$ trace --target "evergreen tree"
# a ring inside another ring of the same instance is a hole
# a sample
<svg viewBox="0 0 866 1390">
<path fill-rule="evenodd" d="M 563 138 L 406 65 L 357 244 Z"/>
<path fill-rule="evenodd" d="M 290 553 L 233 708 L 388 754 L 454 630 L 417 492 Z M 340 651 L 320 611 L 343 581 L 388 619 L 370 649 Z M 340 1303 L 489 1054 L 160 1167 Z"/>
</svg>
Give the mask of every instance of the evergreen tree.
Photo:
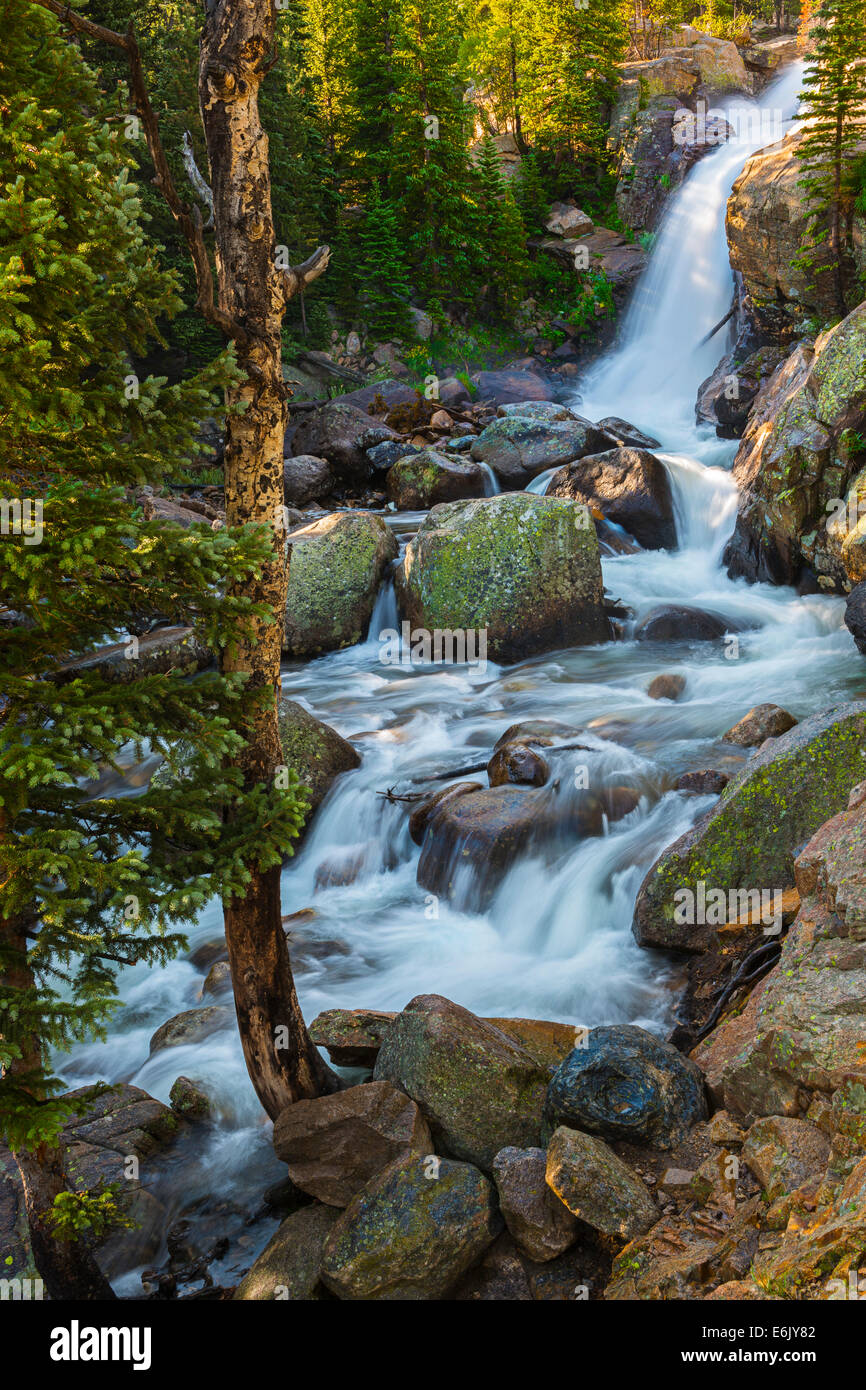
<svg viewBox="0 0 866 1390">
<path fill-rule="evenodd" d="M 176 312 L 180 302 L 174 278 L 159 269 L 142 229 L 140 200 L 127 172 L 128 153 L 91 74 L 52 16 L 33 7 L 22 26 L 16 4 L 0 0 L 6 36 L 0 59 L 0 154 L 5 180 L 0 206 L 0 293 L 3 353 L 0 380 L 0 587 L 6 607 L 0 671 L 0 1134 L 16 1155 L 24 1186 L 34 1258 L 51 1298 L 111 1296 L 81 1233 L 62 1240 L 57 1218 L 66 1183 L 59 1133 L 71 1110 L 52 1072 L 51 1053 L 78 1039 L 101 1035 L 116 1003 L 116 972 L 127 963 L 163 963 L 183 942 L 177 930 L 214 892 L 244 894 L 250 865 L 277 865 L 300 824 L 303 802 L 289 773 L 281 790 L 260 784 L 245 790 L 242 773 L 225 761 L 239 751 L 238 721 L 266 696 L 248 696 L 243 677 L 204 672 L 191 682 L 174 669 L 118 684 L 99 667 L 69 669 L 70 658 L 121 638 L 133 669 L 138 647 L 128 633 L 136 615 L 192 624 L 212 650 L 231 644 L 247 624 L 269 617 L 236 590 L 272 553 L 264 528 L 183 530 L 144 519 L 130 489 L 171 476 L 196 456 L 196 421 L 209 414 L 235 370 L 226 355 L 195 377 L 170 386 L 161 378 L 136 379 L 130 360 L 143 354 L 160 318 Z M 161 774 L 135 798 L 95 794 L 94 782 L 127 745 L 163 754 Z M 76 1210 L 85 1221 L 95 1213 L 82 1193 Z"/>
<path fill-rule="evenodd" d="M 800 263 L 817 272 L 830 271 L 837 312 L 842 317 L 847 311 L 845 284 L 849 252 L 843 227 L 846 190 L 846 165 L 866 133 L 866 13 L 861 0 L 820 0 L 811 31 L 813 49 L 804 78 L 800 116 L 805 122 L 805 132 L 797 150 L 804 170 L 801 182 L 809 208 L 808 231 Z"/>
<path fill-rule="evenodd" d="M 535 153 L 531 151 L 522 159 L 516 185 L 516 199 L 526 231 L 531 235 L 544 231 L 550 214 L 551 199 L 548 197 Z"/>
<path fill-rule="evenodd" d="M 359 254 L 357 268 L 360 306 L 370 332 L 381 339 L 408 337 L 411 329 L 407 306 L 410 292 L 406 268 L 404 241 L 399 229 L 397 214 L 392 204 L 381 195 L 378 183 L 374 181 L 359 234 Z"/>
<path fill-rule="evenodd" d="M 525 232 L 520 212 L 503 177 L 498 153 L 492 137 L 488 135 L 484 140 L 476 167 L 476 176 L 478 188 L 476 237 L 480 258 L 480 273 L 487 276 L 485 299 L 489 310 L 496 319 L 507 320 L 520 300 L 529 269 L 525 245 Z"/>
<path fill-rule="evenodd" d="M 347 99 L 352 179 L 362 191 L 376 179 L 387 189 L 394 135 L 394 102 L 398 85 L 397 55 L 401 46 L 402 17 L 400 4 L 395 0 L 355 0 L 352 12 L 352 37 L 350 53 L 346 62 Z"/>
</svg>

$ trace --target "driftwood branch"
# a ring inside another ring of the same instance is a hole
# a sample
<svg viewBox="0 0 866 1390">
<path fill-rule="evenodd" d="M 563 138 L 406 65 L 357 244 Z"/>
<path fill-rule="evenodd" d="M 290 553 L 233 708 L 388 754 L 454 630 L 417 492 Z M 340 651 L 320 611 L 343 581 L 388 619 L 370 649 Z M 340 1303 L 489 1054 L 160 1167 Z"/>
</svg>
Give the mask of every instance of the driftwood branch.
<svg viewBox="0 0 866 1390">
<path fill-rule="evenodd" d="M 203 237 L 203 226 L 200 211 L 183 201 L 178 194 L 162 144 L 157 119 L 149 97 L 142 67 L 140 51 L 131 26 L 124 35 L 86 19 L 60 0 L 30 0 L 57 16 L 74 31 L 106 43 L 125 52 L 129 67 L 131 89 L 144 130 L 151 159 L 155 170 L 154 185 L 158 188 L 182 231 L 194 264 L 197 288 L 196 306 L 205 318 L 230 338 L 245 343 L 249 337 L 242 326 L 216 305 L 212 272 Z"/>
<path fill-rule="evenodd" d="M 697 346 L 701 347 L 711 340 L 715 335 L 734 315 L 738 307 L 736 301 L 725 315 L 700 341 Z"/>
<path fill-rule="evenodd" d="M 208 221 L 204 225 L 204 231 L 212 228 L 214 224 L 214 205 L 212 191 L 197 166 L 193 149 L 191 137 L 189 131 L 184 131 L 182 143 L 182 153 L 184 164 L 189 180 L 201 200 L 209 209 Z"/>
</svg>

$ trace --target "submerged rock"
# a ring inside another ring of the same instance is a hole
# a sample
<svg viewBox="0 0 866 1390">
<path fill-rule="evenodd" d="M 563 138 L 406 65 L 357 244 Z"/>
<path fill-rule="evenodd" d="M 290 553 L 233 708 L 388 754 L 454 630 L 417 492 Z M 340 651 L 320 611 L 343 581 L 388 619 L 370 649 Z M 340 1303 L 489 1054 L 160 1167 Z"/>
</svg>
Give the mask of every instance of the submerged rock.
<svg viewBox="0 0 866 1390">
<path fill-rule="evenodd" d="M 647 690 L 648 696 L 653 699 L 667 699 L 675 702 L 683 692 L 686 685 L 686 679 L 683 675 L 675 673 L 664 673 L 655 677 L 651 682 Z"/>
<path fill-rule="evenodd" d="M 528 1052 L 499 1029 L 439 995 L 419 995 L 408 1004 L 386 1033 L 374 1070 L 375 1079 L 389 1081 L 415 1100 L 430 1124 L 435 1144 L 452 1156 L 472 1162 L 489 1172 L 498 1151 L 506 1146 L 530 1147 L 538 1143 L 547 1074 Z"/>
<path fill-rule="evenodd" d="M 318 808 L 336 777 L 341 773 L 360 766 L 361 759 L 355 748 L 330 727 L 317 719 L 295 701 L 282 698 L 278 707 L 278 720 L 281 742 L 286 765 L 297 773 L 310 798 L 310 815 Z"/>
<path fill-rule="evenodd" d="M 430 818 L 445 802 L 472 792 L 484 790 L 482 782 L 459 782 L 458 783 L 447 786 L 419 803 L 410 815 L 409 822 L 410 835 L 414 843 L 419 845 L 423 843 Z"/>
<path fill-rule="evenodd" d="M 554 1134 L 547 1151 L 546 1178 L 547 1184 L 573 1215 L 603 1234 L 630 1241 L 645 1233 L 656 1221 L 658 1212 L 652 1197 L 642 1180 L 601 1140 L 562 1125 Z"/>
<path fill-rule="evenodd" d="M 606 519 L 622 527 L 646 549 L 674 549 L 677 543 L 672 494 L 667 472 L 663 464 L 644 448 L 618 448 L 586 456 L 562 469 L 551 479 L 546 496 L 570 497 L 601 511 Z"/>
<path fill-rule="evenodd" d="M 325 1244 L 321 1275 L 326 1285 L 342 1299 L 373 1301 L 441 1300 L 503 1230 L 493 1185 L 476 1167 L 445 1158 L 414 1156 L 397 1160 L 360 1192 L 338 1219 Z"/>
<path fill-rule="evenodd" d="M 310 657 L 355 644 L 366 636 L 378 592 L 388 563 L 395 558 L 399 550 L 393 533 L 379 517 L 364 511 L 332 513 L 290 534 L 289 575 L 284 628 L 284 650 L 293 658 Z"/>
<path fill-rule="evenodd" d="M 730 776 L 720 771 L 711 769 L 705 769 L 687 772 L 681 775 L 674 784 L 674 790 L 701 795 L 719 795 L 730 782 Z"/>
<path fill-rule="evenodd" d="M 210 1005 L 181 1012 L 165 1022 L 155 1031 L 150 1040 L 149 1050 L 151 1056 L 162 1049 L 199 1042 L 212 1033 L 228 1025 L 232 1018 L 232 1011 L 227 1007 L 216 1005 Z"/>
<path fill-rule="evenodd" d="M 661 1042 L 645 1030 L 632 1025 L 615 1025 L 589 1029 L 584 1044 L 574 1049 L 558 1068 L 550 1082 L 545 1103 L 545 1121 L 551 1129 L 561 1124 L 613 1140 L 626 1140 L 663 1149 L 673 1148 L 697 1122 L 707 1116 L 701 1069 L 669 1044 Z"/>
<path fill-rule="evenodd" d="M 573 502 L 524 494 L 507 494 L 481 500 L 457 502 L 434 507 L 409 545 L 396 580 L 402 613 L 418 628 L 486 633 L 487 657 L 498 662 L 515 662 L 548 650 L 605 641 L 608 636 L 598 542 L 586 510 Z"/>
<path fill-rule="evenodd" d="M 172 1110 L 181 1117 L 190 1120 L 202 1120 L 211 1118 L 212 1108 L 210 1098 L 200 1084 L 184 1076 L 179 1076 L 171 1087 L 169 1098 Z"/>
<path fill-rule="evenodd" d="M 527 744 L 519 742 L 513 742 L 499 746 L 491 759 L 487 769 L 490 786 L 494 787 L 504 784 L 513 784 L 533 786 L 542 786 L 549 780 L 550 768 L 545 759 Z"/>
<path fill-rule="evenodd" d="M 794 858 L 801 845 L 827 818 L 845 808 L 851 783 L 866 776 L 866 702 L 855 702 L 815 714 L 762 748 L 727 785 L 716 805 L 662 855 L 645 877 L 636 902 L 633 929 L 639 944 L 689 950 L 704 950 L 718 923 L 697 922 L 684 892 L 677 898 L 678 890 L 687 890 L 696 904 L 699 882 L 707 889 L 774 894 L 794 884 Z"/>
<path fill-rule="evenodd" d="M 734 624 L 718 615 L 685 605 L 659 605 L 651 610 L 637 626 L 634 633 L 635 640 L 672 642 L 683 641 L 710 641 L 722 639 L 727 632 L 737 630 Z"/>
</svg>

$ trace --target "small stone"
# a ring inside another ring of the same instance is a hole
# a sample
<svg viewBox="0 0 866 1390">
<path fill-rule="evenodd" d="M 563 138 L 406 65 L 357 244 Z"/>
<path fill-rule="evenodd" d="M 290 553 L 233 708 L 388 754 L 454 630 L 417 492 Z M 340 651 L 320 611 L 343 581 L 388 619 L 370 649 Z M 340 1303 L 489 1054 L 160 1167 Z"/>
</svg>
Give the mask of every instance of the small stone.
<svg viewBox="0 0 866 1390">
<path fill-rule="evenodd" d="M 226 993 L 232 988 L 231 969 L 228 961 L 217 961 L 211 967 L 202 986 L 201 994 L 203 998 L 209 995 L 214 996 Z"/>
<path fill-rule="evenodd" d="M 664 1173 L 659 1184 L 660 1190 L 668 1196 L 678 1200 L 692 1201 L 694 1197 L 692 1183 L 696 1173 L 692 1170 L 677 1168 L 669 1168 Z"/>
<path fill-rule="evenodd" d="M 654 677 L 646 691 L 650 699 L 665 699 L 674 701 L 683 693 L 686 683 L 685 677 L 675 673 L 664 673 Z"/>
<path fill-rule="evenodd" d="M 553 1134 L 548 1151 L 546 1169 L 546 1182 L 575 1216 L 602 1233 L 630 1240 L 644 1234 L 658 1219 L 658 1210 L 649 1191 L 638 1176 L 601 1140 L 593 1136 L 562 1126 Z"/>
<path fill-rule="evenodd" d="M 499 1195 L 500 1208 L 508 1229 L 520 1250 L 532 1260 L 544 1262 L 554 1258 L 572 1245 L 577 1235 L 577 1220 L 546 1183 L 546 1159 L 544 1150 L 537 1148 L 522 1149 L 507 1146 L 497 1154 L 493 1166 L 493 1175 Z"/>
<path fill-rule="evenodd" d="M 184 1076 L 180 1076 L 174 1081 L 169 1094 L 169 1099 L 172 1110 L 181 1117 L 190 1120 L 199 1120 L 211 1118 L 211 1101 L 199 1083 L 195 1082 Z"/>
<path fill-rule="evenodd" d="M 683 773 L 675 782 L 675 790 L 701 795 L 719 795 L 731 779 L 727 774 L 711 769 Z"/>
<path fill-rule="evenodd" d="M 722 736 L 724 741 L 746 747 L 757 747 L 769 738 L 775 738 L 796 726 L 798 722 L 792 715 L 777 705 L 766 703 L 755 706 L 740 720 Z"/>
</svg>

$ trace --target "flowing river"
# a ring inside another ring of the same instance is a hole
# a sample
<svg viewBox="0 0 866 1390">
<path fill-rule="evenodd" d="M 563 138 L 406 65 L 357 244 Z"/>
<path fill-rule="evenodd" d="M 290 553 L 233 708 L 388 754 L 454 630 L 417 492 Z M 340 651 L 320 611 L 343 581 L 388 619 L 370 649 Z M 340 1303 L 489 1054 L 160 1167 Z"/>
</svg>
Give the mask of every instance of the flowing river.
<svg viewBox="0 0 866 1390">
<path fill-rule="evenodd" d="M 635 894 L 652 860 L 713 802 L 671 790 L 676 776 L 689 769 L 740 766 L 742 751 L 718 743 L 721 734 L 757 702 L 774 701 L 798 716 L 866 692 L 839 599 L 728 580 L 720 556 L 734 524 L 737 492 L 729 471 L 737 446 L 695 425 L 695 392 L 726 350 L 725 332 L 698 346 L 730 306 L 732 286 L 724 229 L 725 204 L 732 184 L 751 151 L 775 138 L 794 112 L 802 73 L 794 66 L 753 102 L 733 98 L 721 107 L 738 134 L 700 162 L 674 197 L 623 327 L 619 348 L 589 371 L 573 404 L 588 418 L 620 415 L 659 440 L 675 496 L 679 548 L 606 558 L 605 587 L 639 618 L 660 602 L 679 602 L 709 608 L 742 628 L 737 643 L 645 644 L 627 640 L 549 654 L 510 668 L 439 665 L 404 668 L 382 664 L 379 633 L 398 624 L 391 586 L 383 587 L 366 643 L 284 671 L 283 690 L 355 743 L 363 758 L 361 768 L 340 778 L 320 810 L 300 852 L 283 874 L 283 912 L 311 909 L 292 931 L 298 990 L 306 1018 L 332 1007 L 402 1008 L 417 993 L 440 993 L 481 1014 L 549 1018 L 584 1024 L 633 1021 L 663 1034 L 671 1024 L 680 979 L 675 964 L 635 946 L 630 927 Z M 589 764 L 591 784 L 624 782 L 641 792 L 638 807 L 600 836 L 519 860 L 478 911 L 483 867 L 462 869 L 454 902 L 437 902 L 415 883 L 419 851 L 408 836 L 408 807 L 380 794 L 419 791 L 433 777 L 485 762 L 507 726 L 528 719 L 553 719 L 580 731 L 591 751 L 553 754 L 551 798 L 573 796 L 575 764 Z M 70 1085 L 96 1080 L 130 1081 L 164 1101 L 177 1075 L 195 1077 L 211 1092 L 219 1117 L 196 1167 L 185 1166 L 173 1216 L 191 1204 L 224 1200 L 243 1213 L 284 1170 L 270 1151 L 269 1133 L 248 1080 L 233 1024 L 196 1045 L 166 1049 L 148 1060 L 148 1041 L 155 1028 L 175 1013 L 198 1005 L 204 970 L 181 958 L 160 970 L 130 969 L 123 978 L 123 1004 L 106 1045 L 79 1046 L 61 1064 Z M 647 684 L 663 670 L 686 676 L 686 691 L 676 703 L 648 699 Z M 222 938 L 221 907 L 213 901 L 190 934 L 191 949 Z M 246 1237 L 245 1264 L 274 1229 L 268 1219 Z M 421 517 L 391 517 L 400 538 L 410 535 Z M 236 1248 L 216 1275 L 237 1271 L 241 1252 Z M 130 1274 L 117 1287 L 133 1294 L 137 1280 Z"/>
</svg>

